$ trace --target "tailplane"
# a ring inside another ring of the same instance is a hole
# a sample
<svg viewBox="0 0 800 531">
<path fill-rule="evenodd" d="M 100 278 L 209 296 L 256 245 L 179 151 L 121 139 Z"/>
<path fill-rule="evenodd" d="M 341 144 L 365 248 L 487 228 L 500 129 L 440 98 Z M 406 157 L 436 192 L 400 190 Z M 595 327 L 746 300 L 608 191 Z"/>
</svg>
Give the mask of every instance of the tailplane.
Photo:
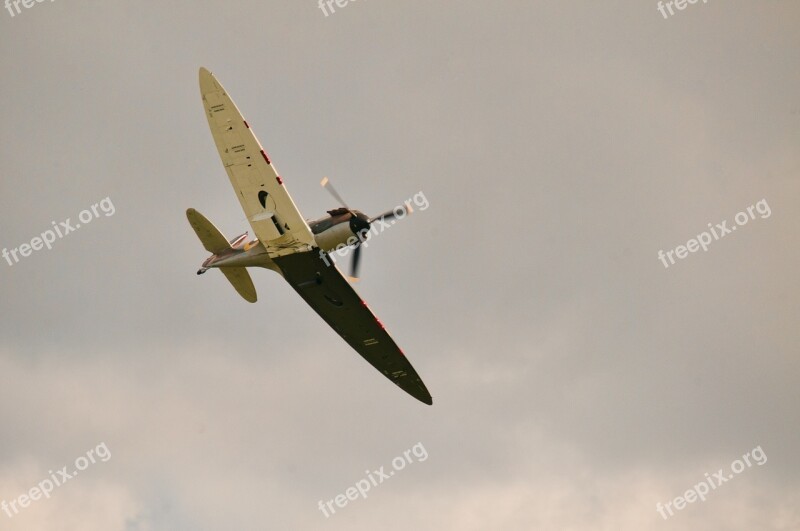
<svg viewBox="0 0 800 531">
<path fill-rule="evenodd" d="M 189 222 L 206 250 L 214 254 L 219 254 L 232 248 L 231 245 L 218 229 L 207 219 L 203 215 L 193 208 L 189 208 L 186 213 Z"/>
<path fill-rule="evenodd" d="M 230 251 L 233 247 L 219 230 L 207 219 L 193 208 L 189 208 L 186 213 L 189 222 L 206 250 L 215 255 Z M 247 301 L 253 303 L 257 301 L 257 294 L 251 278 L 245 267 L 218 267 L 240 295 Z M 206 272 L 203 267 L 198 273 Z"/>
<path fill-rule="evenodd" d="M 245 267 L 221 267 L 219 268 L 240 295 L 247 301 L 254 304 L 257 300 L 257 296 L 255 288 L 251 278 Z"/>
</svg>

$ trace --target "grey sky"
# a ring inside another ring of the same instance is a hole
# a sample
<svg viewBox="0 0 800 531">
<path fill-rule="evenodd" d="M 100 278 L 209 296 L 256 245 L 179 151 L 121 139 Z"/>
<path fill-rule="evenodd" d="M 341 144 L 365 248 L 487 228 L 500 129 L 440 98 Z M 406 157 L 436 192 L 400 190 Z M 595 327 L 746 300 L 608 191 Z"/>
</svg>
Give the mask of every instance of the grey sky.
<svg viewBox="0 0 800 531">
<path fill-rule="evenodd" d="M 664 20 L 655 1 L 444 2 L 357 0 L 326 17 L 312 0 L 146 3 L 55 1 L 0 15 L 3 126 L 0 147 L 0 248 L 14 248 L 109 196 L 116 209 L 12 266 L 0 260 L 0 500 L 11 500 L 103 441 L 113 454 L 10 519 L 0 511 L 2 529 L 109 531 L 314 529 L 331 530 L 644 529 L 795 530 L 800 528 L 798 304 L 800 127 L 800 5 L 794 0 L 699 2 Z M 327 174 L 350 205 L 375 216 L 422 190 L 431 206 L 383 233 L 365 250 L 358 290 L 389 329 L 430 389 L 435 405 L 427 408 L 391 385 L 345 344 L 276 274 L 253 271 L 260 301 L 249 306 L 217 272 L 194 275 L 206 254 L 185 219 L 186 207 L 196 207 L 231 238 L 249 229 L 220 162 L 204 116 L 196 79 L 199 66 L 208 67 L 222 82 L 264 145 L 305 217 L 314 219 L 336 205 L 318 183 Z M 317 507 L 420 441 L 430 455 L 326 519 Z M 759 445 L 768 458 L 664 521 L 655 506 L 667 502 Z M 666 269 L 656 257 L 764 199 L 772 211 Z"/>
</svg>

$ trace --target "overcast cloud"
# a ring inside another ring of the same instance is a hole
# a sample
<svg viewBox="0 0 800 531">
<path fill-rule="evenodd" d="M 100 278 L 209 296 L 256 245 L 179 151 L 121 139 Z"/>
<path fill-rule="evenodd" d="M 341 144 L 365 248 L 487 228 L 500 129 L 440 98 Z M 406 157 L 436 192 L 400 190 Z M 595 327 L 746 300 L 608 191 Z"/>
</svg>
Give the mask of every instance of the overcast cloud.
<svg viewBox="0 0 800 531">
<path fill-rule="evenodd" d="M 0 529 L 45 531 L 302 530 L 800 530 L 799 326 L 800 202 L 800 4 L 795 0 L 697 2 L 664 19 L 654 0 L 455 2 L 354 0 L 326 16 L 313 0 L 143 2 L 56 0 L 1 11 L 0 248 L 13 249 L 108 197 L 114 209 L 15 264 L 0 260 L 0 498 L 10 502 L 103 442 L 111 454 L 11 517 L 0 511 Z M 196 207 L 231 238 L 249 229 L 218 156 L 202 108 L 196 75 L 202 65 L 218 76 L 264 145 L 305 218 L 316 218 L 337 205 L 318 183 L 327 174 L 351 206 L 375 216 L 422 190 L 431 205 L 377 237 L 362 255 L 362 280 L 356 287 L 402 347 L 433 395 L 433 406 L 424 406 L 395 387 L 360 358 L 273 271 L 253 271 L 260 302 L 247 305 L 217 271 L 194 275 L 206 254 L 185 219 L 185 208 Z M 327 518 L 317 507 L 420 442 L 428 454 Z M 665 520 L 656 509 L 759 446 L 766 457 Z M 770 210 L 666 268 L 658 257 L 762 201 Z"/>
</svg>

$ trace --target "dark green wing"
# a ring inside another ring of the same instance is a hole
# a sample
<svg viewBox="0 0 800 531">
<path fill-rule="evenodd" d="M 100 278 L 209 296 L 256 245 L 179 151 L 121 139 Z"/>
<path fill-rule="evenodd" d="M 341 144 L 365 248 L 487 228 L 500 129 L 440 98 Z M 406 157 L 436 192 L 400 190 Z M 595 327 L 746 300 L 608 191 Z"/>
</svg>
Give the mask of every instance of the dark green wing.
<svg viewBox="0 0 800 531">
<path fill-rule="evenodd" d="M 340 272 L 327 254 L 315 250 L 274 258 L 284 277 L 303 299 L 355 350 L 369 363 L 404 391 L 426 404 L 432 404 L 432 397 L 415 370 L 381 323 Z"/>
</svg>

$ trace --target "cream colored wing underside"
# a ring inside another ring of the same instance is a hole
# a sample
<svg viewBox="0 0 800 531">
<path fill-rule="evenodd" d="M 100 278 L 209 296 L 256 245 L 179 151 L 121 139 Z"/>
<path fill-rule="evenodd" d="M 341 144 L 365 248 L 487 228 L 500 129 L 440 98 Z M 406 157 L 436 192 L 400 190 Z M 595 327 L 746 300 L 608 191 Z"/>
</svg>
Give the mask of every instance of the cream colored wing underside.
<svg viewBox="0 0 800 531">
<path fill-rule="evenodd" d="M 208 122 L 221 159 L 242 207 L 255 234 L 264 245 L 272 257 L 310 250 L 315 244 L 314 236 L 290 196 L 278 174 L 258 140 L 221 84 L 207 69 L 201 67 L 199 75 L 200 88 Z"/>
</svg>

